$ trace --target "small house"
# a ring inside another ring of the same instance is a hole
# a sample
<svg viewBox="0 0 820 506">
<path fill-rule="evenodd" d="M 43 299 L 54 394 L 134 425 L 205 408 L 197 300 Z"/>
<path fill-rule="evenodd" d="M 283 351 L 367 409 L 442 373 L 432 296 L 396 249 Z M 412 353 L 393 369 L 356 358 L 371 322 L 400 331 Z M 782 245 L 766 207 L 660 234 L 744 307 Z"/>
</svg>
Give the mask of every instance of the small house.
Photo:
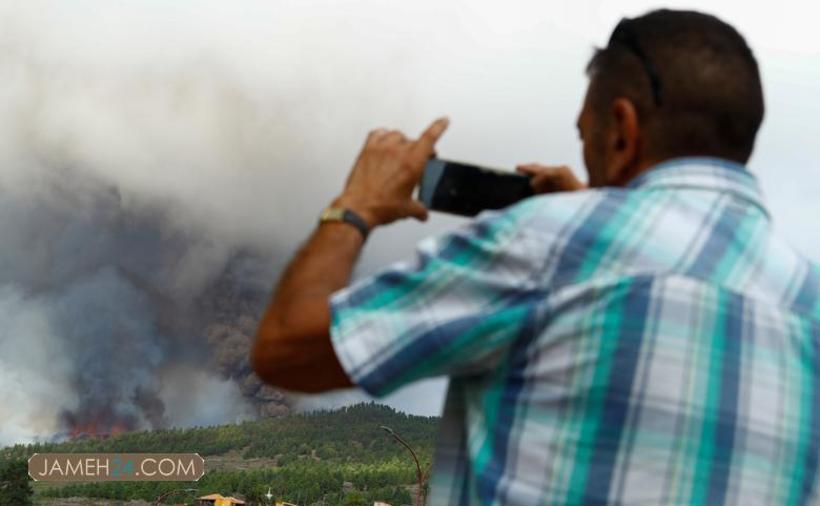
<svg viewBox="0 0 820 506">
<path fill-rule="evenodd" d="M 244 506 L 246 502 L 231 496 L 226 497 L 216 493 L 207 495 L 198 498 L 197 506 Z"/>
</svg>

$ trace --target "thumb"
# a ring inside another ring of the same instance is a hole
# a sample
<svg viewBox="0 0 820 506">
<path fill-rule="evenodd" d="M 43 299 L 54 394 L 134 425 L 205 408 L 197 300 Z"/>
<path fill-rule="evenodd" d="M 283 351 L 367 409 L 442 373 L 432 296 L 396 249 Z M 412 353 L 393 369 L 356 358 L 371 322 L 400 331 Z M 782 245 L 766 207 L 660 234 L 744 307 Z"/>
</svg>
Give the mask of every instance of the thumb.
<svg viewBox="0 0 820 506">
<path fill-rule="evenodd" d="M 412 217 L 420 221 L 426 221 L 428 217 L 428 211 L 424 204 L 417 200 L 410 200 L 406 206 L 405 211 L 409 217 Z"/>
</svg>

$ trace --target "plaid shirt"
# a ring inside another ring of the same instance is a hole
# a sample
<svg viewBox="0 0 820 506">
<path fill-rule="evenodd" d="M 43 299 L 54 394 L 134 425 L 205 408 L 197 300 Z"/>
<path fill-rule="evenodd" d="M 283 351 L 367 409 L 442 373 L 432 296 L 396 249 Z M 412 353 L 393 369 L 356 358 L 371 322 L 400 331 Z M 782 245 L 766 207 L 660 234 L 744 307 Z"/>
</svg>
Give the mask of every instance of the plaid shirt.
<svg viewBox="0 0 820 506">
<path fill-rule="evenodd" d="M 820 270 L 774 233 L 755 180 L 743 166 L 713 158 L 681 158 L 658 164 L 625 187 L 532 197 L 500 212 L 487 211 L 459 230 L 420 242 L 415 260 L 395 265 L 332 295 L 332 335 L 335 351 L 352 380 L 373 396 L 382 396 L 423 377 L 451 376 L 434 464 L 429 504 L 817 504 L 818 430 L 820 426 L 820 302 Z"/>
</svg>

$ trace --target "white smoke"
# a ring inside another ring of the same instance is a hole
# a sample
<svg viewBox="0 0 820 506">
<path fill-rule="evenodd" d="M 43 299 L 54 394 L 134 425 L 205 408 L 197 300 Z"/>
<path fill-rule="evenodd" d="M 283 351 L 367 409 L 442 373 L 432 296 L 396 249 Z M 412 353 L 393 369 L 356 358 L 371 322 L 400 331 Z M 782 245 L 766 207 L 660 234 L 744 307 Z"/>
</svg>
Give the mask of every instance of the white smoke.
<svg viewBox="0 0 820 506">
<path fill-rule="evenodd" d="M 0 419 L 2 423 L 0 434 L 0 444 L 8 444 L 30 440 L 37 435 L 51 435 L 60 430 L 59 416 L 62 409 L 77 406 L 77 396 L 70 384 L 71 372 L 69 363 L 63 358 L 68 351 L 66 344 L 54 330 L 47 303 L 36 298 L 25 298 L 14 286 L 6 285 L 0 289 L 0 318 L 3 324 L 0 328 L 0 361 L 2 384 L 0 388 Z"/>
</svg>

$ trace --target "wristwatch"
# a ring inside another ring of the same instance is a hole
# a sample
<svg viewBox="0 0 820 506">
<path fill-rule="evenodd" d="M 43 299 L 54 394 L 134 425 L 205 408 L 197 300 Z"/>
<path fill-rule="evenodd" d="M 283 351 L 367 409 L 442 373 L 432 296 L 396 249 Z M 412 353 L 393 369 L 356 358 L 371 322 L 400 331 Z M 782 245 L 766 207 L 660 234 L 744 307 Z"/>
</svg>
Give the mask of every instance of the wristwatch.
<svg viewBox="0 0 820 506">
<path fill-rule="evenodd" d="M 319 221 L 320 223 L 331 222 L 342 222 L 352 224 L 361 234 L 365 240 L 369 234 L 370 228 L 362 217 L 353 211 L 347 208 L 330 206 L 322 211 Z"/>
</svg>

